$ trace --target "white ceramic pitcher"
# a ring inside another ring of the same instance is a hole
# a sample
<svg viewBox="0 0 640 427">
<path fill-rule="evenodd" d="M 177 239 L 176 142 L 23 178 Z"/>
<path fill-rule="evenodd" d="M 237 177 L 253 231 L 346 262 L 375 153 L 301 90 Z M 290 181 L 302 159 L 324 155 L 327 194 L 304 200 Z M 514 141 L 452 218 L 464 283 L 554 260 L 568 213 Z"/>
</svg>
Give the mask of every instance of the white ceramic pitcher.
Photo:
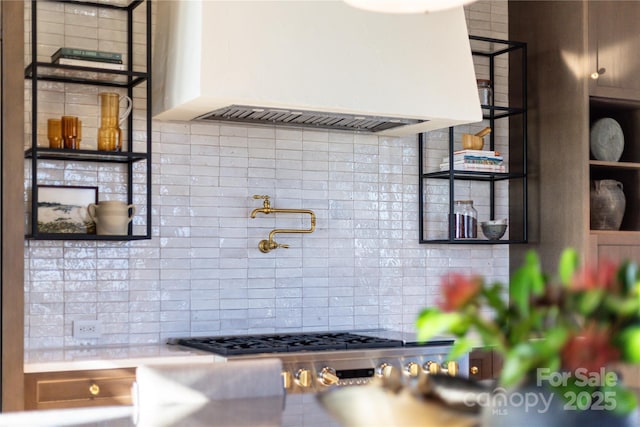
<svg viewBox="0 0 640 427">
<path fill-rule="evenodd" d="M 89 215 L 96 224 L 96 231 L 98 235 L 128 235 L 128 226 L 136 212 L 136 207 L 132 204 L 128 205 L 124 202 L 118 201 L 101 201 L 97 204 L 89 204 L 88 209 Z"/>
</svg>

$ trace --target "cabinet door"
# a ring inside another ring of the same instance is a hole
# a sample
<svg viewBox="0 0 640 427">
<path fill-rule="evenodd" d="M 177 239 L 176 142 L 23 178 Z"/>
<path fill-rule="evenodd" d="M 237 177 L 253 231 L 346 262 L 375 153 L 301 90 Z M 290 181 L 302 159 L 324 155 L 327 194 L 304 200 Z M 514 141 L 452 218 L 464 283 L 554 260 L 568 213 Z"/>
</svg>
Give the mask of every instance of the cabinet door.
<svg viewBox="0 0 640 427">
<path fill-rule="evenodd" d="M 469 360 L 469 378 L 475 380 L 480 380 L 491 379 L 494 377 L 493 366 L 493 355 L 491 350 L 475 349 L 470 353 Z"/>
<path fill-rule="evenodd" d="M 615 231 L 605 231 L 593 232 L 590 237 L 590 248 L 589 257 L 590 261 L 594 263 L 600 259 L 604 259 L 616 262 L 621 262 L 629 260 L 638 262 L 640 250 L 640 232 L 631 232 L 623 234 L 616 233 Z"/>
<path fill-rule="evenodd" d="M 590 64 L 589 73 L 604 69 L 598 79 L 590 79 L 590 95 L 595 96 L 640 100 L 640 78 L 638 78 L 640 71 L 640 32 L 637 27 L 640 22 L 640 2 L 636 1 L 588 1 L 589 29 Z"/>
<path fill-rule="evenodd" d="M 75 371 L 32 373 L 25 374 L 25 409 L 45 409 L 119 405 L 132 405 L 131 388 L 135 378 L 135 368 L 124 368 L 116 369 L 85 371 Z"/>
</svg>

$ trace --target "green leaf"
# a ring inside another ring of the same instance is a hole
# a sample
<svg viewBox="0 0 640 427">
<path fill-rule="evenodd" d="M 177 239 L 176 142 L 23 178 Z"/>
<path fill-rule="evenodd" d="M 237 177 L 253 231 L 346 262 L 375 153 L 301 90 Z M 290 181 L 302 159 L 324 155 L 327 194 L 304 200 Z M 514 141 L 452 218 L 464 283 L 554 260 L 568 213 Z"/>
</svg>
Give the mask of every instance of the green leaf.
<svg viewBox="0 0 640 427">
<path fill-rule="evenodd" d="M 514 273 L 510 287 L 509 295 L 511 303 L 516 307 L 519 312 L 526 316 L 529 310 L 529 291 L 525 268 L 521 268 Z"/>
<path fill-rule="evenodd" d="M 464 356 L 472 350 L 475 345 L 473 341 L 467 337 L 461 337 L 455 341 L 450 351 L 448 356 L 448 360 L 456 360 Z"/>
<path fill-rule="evenodd" d="M 543 340 L 538 341 L 534 341 L 534 345 L 540 345 L 552 353 L 557 354 L 564 346 L 569 336 L 569 332 L 566 327 L 561 326 L 558 326 L 548 329 Z"/>
<path fill-rule="evenodd" d="M 614 339 L 618 347 L 622 352 L 622 360 L 633 363 L 640 363 L 640 324 L 632 324 L 623 329 Z"/>
<path fill-rule="evenodd" d="M 541 367 L 545 368 L 544 367 L 548 368 L 551 372 L 557 372 L 560 370 L 562 362 L 560 355 L 554 355 L 556 356 L 550 358 L 547 362 L 547 366 L 541 366 Z"/>
<path fill-rule="evenodd" d="M 543 295 L 545 286 L 545 278 L 541 271 L 540 266 L 539 259 L 534 250 L 526 252 L 524 265 L 519 268 L 513 276 L 510 286 L 510 300 L 522 317 L 528 317 L 530 310 L 530 303 L 531 295 Z"/>
<path fill-rule="evenodd" d="M 640 280 L 639 273 L 640 275 L 638 264 L 635 262 L 631 262 L 627 261 L 622 264 L 618 270 L 618 280 L 621 282 L 626 293 L 632 294 L 635 293 L 640 293 Z"/>
<path fill-rule="evenodd" d="M 610 294 L 606 294 L 604 301 L 605 305 L 610 312 L 623 317 L 628 317 L 637 316 L 640 311 L 640 300 L 635 298 L 626 298 L 615 295 Z"/>
<path fill-rule="evenodd" d="M 503 353 L 505 344 L 502 340 L 503 336 L 497 325 L 490 321 L 485 321 L 477 316 L 476 318 L 468 319 L 471 327 L 475 328 L 475 331 L 479 336 L 481 343 L 486 347 L 494 347 L 498 352 Z"/>
<path fill-rule="evenodd" d="M 571 284 L 571 281 L 579 265 L 579 258 L 578 254 L 576 250 L 571 248 L 566 248 L 562 253 L 559 261 L 558 270 L 559 278 L 562 284 L 567 287 Z"/>
<path fill-rule="evenodd" d="M 539 258 L 535 251 L 529 251 L 527 258 L 527 265 L 529 272 L 531 284 L 531 294 L 538 296 L 544 294 L 546 281 L 543 272 L 542 274 Z"/>
<path fill-rule="evenodd" d="M 622 416 L 627 415 L 637 408 L 638 402 L 636 394 L 620 384 L 616 384 L 611 386 L 606 385 L 601 388 L 604 396 L 612 396 L 615 401 L 615 408 L 613 408 L 613 412 Z M 609 393 L 608 395 L 603 393 Z"/>
<path fill-rule="evenodd" d="M 605 294 L 604 290 L 592 290 L 581 293 L 577 298 L 577 308 L 579 312 L 584 315 L 588 315 L 594 312 L 600 304 L 606 294 Z"/>
<path fill-rule="evenodd" d="M 492 287 L 485 288 L 482 292 L 486 299 L 489 306 L 495 310 L 497 315 L 500 316 L 507 312 L 508 307 L 505 298 L 503 286 L 499 283 L 495 283 L 490 286 Z"/>
<path fill-rule="evenodd" d="M 505 356 L 501 373 L 499 378 L 501 385 L 508 387 L 518 384 L 532 368 L 533 361 L 535 357 L 535 351 L 530 342 L 522 342 L 513 347 Z"/>
<path fill-rule="evenodd" d="M 465 321 L 464 316 L 456 312 L 443 312 L 436 308 L 427 308 L 420 313 L 416 322 L 417 332 L 417 339 L 420 343 L 436 336 L 446 333 L 450 333 L 459 325 Z"/>
</svg>

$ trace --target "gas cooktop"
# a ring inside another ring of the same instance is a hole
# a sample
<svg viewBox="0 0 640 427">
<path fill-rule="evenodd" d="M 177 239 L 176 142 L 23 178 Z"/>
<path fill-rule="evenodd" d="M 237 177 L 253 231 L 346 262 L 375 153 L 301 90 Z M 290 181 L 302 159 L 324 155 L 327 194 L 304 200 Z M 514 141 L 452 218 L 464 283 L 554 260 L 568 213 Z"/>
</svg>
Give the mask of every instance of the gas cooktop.
<svg viewBox="0 0 640 427">
<path fill-rule="evenodd" d="M 463 357 L 456 361 L 449 361 L 447 358 L 454 341 L 446 338 L 425 342 L 415 342 L 415 335 L 385 330 L 359 330 L 351 331 L 295 333 L 282 333 L 174 338 L 168 340 L 168 344 L 183 346 L 215 354 L 228 360 L 253 359 L 276 357 L 281 359 L 283 366 L 282 377 L 287 393 L 299 393 L 318 392 L 329 386 L 367 385 L 375 376 L 387 376 L 396 371 L 404 373 L 403 380 L 411 383 L 416 381 L 421 372 L 440 372 L 456 375 L 461 372 L 468 372 L 468 357 Z"/>
<path fill-rule="evenodd" d="M 329 333 L 318 332 L 316 333 L 272 334 L 225 336 L 178 338 L 171 339 L 169 343 L 181 345 L 206 351 L 225 356 L 264 353 L 282 353 L 312 351 L 347 350 L 402 347 L 406 344 L 402 340 L 363 335 L 346 332 Z"/>
</svg>

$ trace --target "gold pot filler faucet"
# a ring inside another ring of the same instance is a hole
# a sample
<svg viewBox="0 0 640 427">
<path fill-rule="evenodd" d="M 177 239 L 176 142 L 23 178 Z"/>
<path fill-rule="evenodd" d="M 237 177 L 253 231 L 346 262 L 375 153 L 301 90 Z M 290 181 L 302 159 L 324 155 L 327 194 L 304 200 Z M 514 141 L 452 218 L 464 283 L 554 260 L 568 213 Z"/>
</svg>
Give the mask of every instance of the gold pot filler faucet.
<svg viewBox="0 0 640 427">
<path fill-rule="evenodd" d="M 264 199 L 263 207 L 254 209 L 251 213 L 251 218 L 255 218 L 258 213 L 270 214 L 271 213 L 294 213 L 309 214 L 311 217 L 311 224 L 309 229 L 275 229 L 270 232 L 268 240 L 261 240 L 258 245 L 259 250 L 264 253 L 267 253 L 279 247 L 284 248 L 288 248 L 289 246 L 285 244 L 278 244 L 274 239 L 276 233 L 311 233 L 315 230 L 316 222 L 316 217 L 313 211 L 306 209 L 281 209 L 271 208 L 268 195 L 254 195 L 253 199 Z"/>
</svg>

